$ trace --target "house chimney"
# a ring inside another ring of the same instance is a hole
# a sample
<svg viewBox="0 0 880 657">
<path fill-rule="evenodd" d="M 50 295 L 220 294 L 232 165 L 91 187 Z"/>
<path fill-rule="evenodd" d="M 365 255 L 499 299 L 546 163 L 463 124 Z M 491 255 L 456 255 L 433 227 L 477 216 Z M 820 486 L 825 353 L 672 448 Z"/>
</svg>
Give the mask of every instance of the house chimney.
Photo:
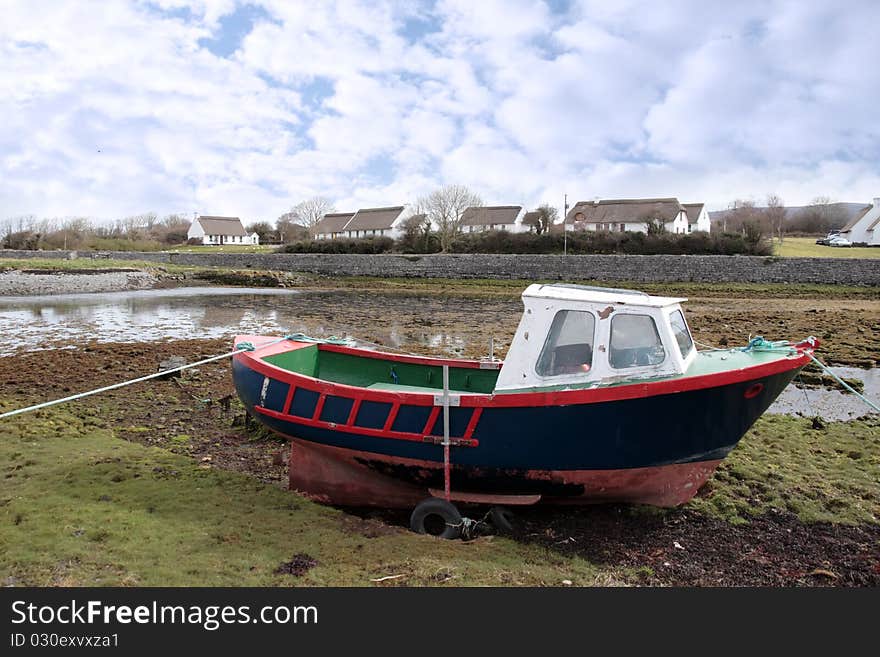
<svg viewBox="0 0 880 657">
<path fill-rule="evenodd" d="M 874 197 L 873 202 L 874 207 L 880 207 L 880 197 Z"/>
</svg>

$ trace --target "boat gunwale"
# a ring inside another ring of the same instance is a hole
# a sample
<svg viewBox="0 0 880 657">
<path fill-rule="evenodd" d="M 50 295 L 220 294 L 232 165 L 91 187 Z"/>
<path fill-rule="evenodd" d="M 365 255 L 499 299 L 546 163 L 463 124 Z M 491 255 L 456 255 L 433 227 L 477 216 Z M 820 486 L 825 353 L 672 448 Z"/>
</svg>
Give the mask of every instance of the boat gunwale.
<svg viewBox="0 0 880 657">
<path fill-rule="evenodd" d="M 751 381 L 802 367 L 811 361 L 812 348 L 797 348 L 796 355 L 786 355 L 774 360 L 750 366 L 705 374 L 619 384 L 614 386 L 540 391 L 477 393 L 452 391 L 453 395 L 459 396 L 460 407 L 488 408 L 554 406 L 598 403 L 641 398 L 707 389 Z M 282 368 L 262 359 L 259 345 L 256 350 L 238 353 L 233 358 L 258 373 L 296 388 L 305 388 L 327 395 L 348 397 L 369 401 L 405 403 L 416 406 L 435 406 L 435 394 L 441 394 L 442 390 L 432 393 L 382 390 L 329 381 Z M 321 343 L 316 345 L 319 349 L 351 355 L 402 362 L 456 367 L 479 368 L 480 361 L 411 356 L 344 346 Z M 282 353 L 282 349 L 272 349 L 271 355 Z"/>
</svg>

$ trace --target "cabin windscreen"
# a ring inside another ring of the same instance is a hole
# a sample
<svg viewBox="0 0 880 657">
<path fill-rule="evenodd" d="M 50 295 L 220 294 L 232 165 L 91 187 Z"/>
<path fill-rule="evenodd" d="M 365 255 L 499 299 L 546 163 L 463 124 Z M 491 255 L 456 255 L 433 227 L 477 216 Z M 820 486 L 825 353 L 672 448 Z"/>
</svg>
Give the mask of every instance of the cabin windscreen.
<svg viewBox="0 0 880 657">
<path fill-rule="evenodd" d="M 595 325 L 595 319 L 592 313 L 584 311 L 562 310 L 555 314 L 543 348 L 536 365 L 536 372 L 539 376 L 546 377 L 577 373 L 588 372 L 592 368 Z"/>
<path fill-rule="evenodd" d="M 655 321 L 651 316 L 642 314 L 626 314 L 620 313 L 612 317 L 609 357 L 609 362 L 612 368 L 621 369 L 644 366 L 653 366 L 661 364 L 667 357 Z"/>
<path fill-rule="evenodd" d="M 670 324 L 681 354 L 682 358 L 687 358 L 694 346 L 693 341 L 682 313 L 679 309 L 670 314 Z"/>
</svg>

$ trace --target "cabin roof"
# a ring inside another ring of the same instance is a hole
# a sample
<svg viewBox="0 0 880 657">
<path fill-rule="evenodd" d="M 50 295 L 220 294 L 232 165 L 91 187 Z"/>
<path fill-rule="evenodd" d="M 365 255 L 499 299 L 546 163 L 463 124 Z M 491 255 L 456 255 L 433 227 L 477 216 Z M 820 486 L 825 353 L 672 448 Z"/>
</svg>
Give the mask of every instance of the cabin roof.
<svg viewBox="0 0 880 657">
<path fill-rule="evenodd" d="M 655 308 L 671 306 L 687 301 L 686 298 L 651 296 L 639 291 L 574 285 L 556 284 L 533 284 L 526 289 L 521 296 L 525 297 L 606 304 L 623 304 L 635 307 L 648 307 Z"/>
</svg>

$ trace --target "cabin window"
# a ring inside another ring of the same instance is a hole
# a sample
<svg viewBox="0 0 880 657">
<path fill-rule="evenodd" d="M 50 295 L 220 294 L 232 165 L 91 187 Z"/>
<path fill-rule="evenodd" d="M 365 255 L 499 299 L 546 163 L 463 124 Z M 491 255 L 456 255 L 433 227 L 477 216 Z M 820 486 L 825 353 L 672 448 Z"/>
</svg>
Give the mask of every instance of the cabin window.
<svg viewBox="0 0 880 657">
<path fill-rule="evenodd" d="M 610 366 L 616 369 L 658 365 L 664 361 L 666 356 L 654 319 L 650 316 L 637 314 L 617 314 L 612 318 L 609 357 Z"/>
<path fill-rule="evenodd" d="M 693 341 L 681 311 L 677 310 L 670 315 L 670 324 L 678 345 L 680 351 L 683 358 L 687 357 L 693 348 Z"/>
<path fill-rule="evenodd" d="M 595 322 L 592 312 L 564 310 L 555 315 L 535 370 L 539 376 L 546 377 L 589 372 L 592 366 Z"/>
</svg>

